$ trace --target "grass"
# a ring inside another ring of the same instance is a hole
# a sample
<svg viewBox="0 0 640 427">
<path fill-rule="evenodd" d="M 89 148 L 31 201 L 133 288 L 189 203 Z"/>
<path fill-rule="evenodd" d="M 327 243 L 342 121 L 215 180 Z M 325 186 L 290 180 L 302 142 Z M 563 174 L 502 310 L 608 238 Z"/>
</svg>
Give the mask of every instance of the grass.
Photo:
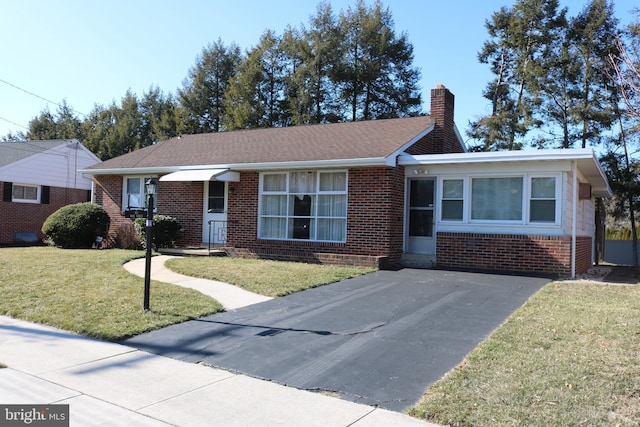
<svg viewBox="0 0 640 427">
<path fill-rule="evenodd" d="M 155 281 L 151 281 L 150 309 L 147 313 L 142 309 L 144 280 L 129 273 L 122 266 L 126 261 L 144 256 L 143 251 L 103 250 L 65 250 L 47 247 L 27 248 L 1 248 L 0 254 L 0 314 L 56 327 L 91 337 L 116 341 L 154 329 L 220 311 L 222 307 L 218 302 L 193 290 Z"/>
<path fill-rule="evenodd" d="M 226 257 L 188 257 L 169 259 L 165 265 L 173 271 L 189 276 L 209 279 L 228 283 L 258 294 L 274 297 L 283 296 L 303 290 L 335 282 L 374 271 L 366 268 L 323 265 Z"/>
<path fill-rule="evenodd" d="M 638 426 L 640 419 L 640 287 L 575 282 L 551 282 L 535 295 L 486 340 L 469 354 L 463 363 L 430 388 L 417 405 L 408 411 L 411 415 L 440 424 L 454 426 L 518 426 L 531 425 Z"/>
</svg>

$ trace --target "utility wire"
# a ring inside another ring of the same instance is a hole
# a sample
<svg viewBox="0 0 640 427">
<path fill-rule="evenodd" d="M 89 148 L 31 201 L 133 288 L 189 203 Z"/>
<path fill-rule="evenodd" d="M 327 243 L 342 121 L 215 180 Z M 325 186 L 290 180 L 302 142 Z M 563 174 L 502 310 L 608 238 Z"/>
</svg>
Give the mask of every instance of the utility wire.
<svg viewBox="0 0 640 427">
<path fill-rule="evenodd" d="M 53 104 L 59 107 L 62 107 L 62 105 L 56 102 L 43 97 L 11 83 L 5 80 L 0 78 L 0 82 L 4 83 L 14 88 L 32 96 L 45 101 L 49 103 Z M 72 111 L 76 112 L 76 113 L 81 115 L 87 117 L 87 115 L 83 113 L 75 111 L 72 107 Z M 9 121 L 5 119 L 4 119 L 2 120 Z"/>
<path fill-rule="evenodd" d="M 27 90 L 13 84 L 2 79 L 0 79 L 0 82 L 4 83 L 12 87 L 28 94 L 35 97 L 58 106 L 62 106 L 61 105 L 54 101 L 52 101 Z"/>
<path fill-rule="evenodd" d="M 27 130 L 29 130 L 29 128 L 27 127 L 10 120 L 0 116 L 0 120 L 2 120 L 9 123 Z"/>
</svg>

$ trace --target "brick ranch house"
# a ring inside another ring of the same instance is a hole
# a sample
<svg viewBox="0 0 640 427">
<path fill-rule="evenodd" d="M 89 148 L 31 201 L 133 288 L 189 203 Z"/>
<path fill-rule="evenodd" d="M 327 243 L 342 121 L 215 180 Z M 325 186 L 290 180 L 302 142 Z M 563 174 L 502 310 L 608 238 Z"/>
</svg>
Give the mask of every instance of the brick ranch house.
<svg viewBox="0 0 640 427">
<path fill-rule="evenodd" d="M 0 203 L 0 245 L 38 243 L 45 237 L 41 231 L 44 221 L 54 212 L 65 205 L 90 201 L 91 195 L 92 181 L 82 176 L 76 169 L 88 167 L 101 161 L 77 140 L 47 140 L 42 141 L 0 142 L 0 185 L 2 189 L 2 199 Z"/>
<path fill-rule="evenodd" d="M 463 268 L 574 275 L 592 266 L 595 229 L 594 198 L 610 196 L 609 185 L 592 150 L 546 150 L 486 153 L 467 153 L 454 121 L 454 95 L 440 84 L 431 91 L 431 115 L 418 117 L 238 131 L 180 136 L 98 164 L 81 171 L 94 176 L 94 201 L 105 207 L 112 219 L 111 239 L 117 238 L 118 226 L 127 221 L 126 211 L 144 207 L 144 182 L 150 178 L 158 178 L 156 212 L 176 218 L 185 229 L 178 244 L 187 247 L 209 242 L 222 245 L 229 255 L 340 264 L 355 264 L 385 268 L 400 265 Z"/>
</svg>

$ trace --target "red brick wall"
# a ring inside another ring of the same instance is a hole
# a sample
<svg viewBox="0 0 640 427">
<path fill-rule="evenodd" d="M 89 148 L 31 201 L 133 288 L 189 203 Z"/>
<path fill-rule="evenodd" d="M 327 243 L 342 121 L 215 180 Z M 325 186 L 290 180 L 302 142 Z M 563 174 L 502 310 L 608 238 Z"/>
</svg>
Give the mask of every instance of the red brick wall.
<svg viewBox="0 0 640 427">
<path fill-rule="evenodd" d="M 404 171 L 400 168 L 364 168 L 348 170 L 349 187 L 347 221 L 347 238 L 345 243 L 267 240 L 257 239 L 258 209 L 258 192 L 259 174 L 254 172 L 242 172 L 240 182 L 230 184 L 229 208 L 228 212 L 227 251 L 233 255 L 339 264 L 374 265 L 379 268 L 398 263 L 402 252 L 402 227 L 404 203 Z"/>
<path fill-rule="evenodd" d="M 109 247 L 114 246 L 117 238 L 117 234 L 123 225 L 131 224 L 133 221 L 125 217 L 121 209 L 123 184 L 123 177 L 118 175 L 106 175 L 104 176 L 98 176 L 94 177 L 94 202 L 102 206 L 108 214 L 110 218 L 110 222 L 109 235 L 103 243 L 105 247 Z"/>
<path fill-rule="evenodd" d="M 523 235 L 512 235 L 440 232 L 437 235 L 436 264 L 440 267 L 447 267 L 534 273 L 555 274 L 561 276 L 571 276 L 571 236 L 558 237 Z M 577 241 L 576 262 L 576 274 L 582 273 L 591 266 L 591 237 L 579 237 Z"/>
<path fill-rule="evenodd" d="M 585 272 L 592 267 L 593 263 L 593 252 L 592 239 L 589 237 L 577 237 L 576 242 L 576 274 L 579 274 Z"/>
<path fill-rule="evenodd" d="M 45 237 L 41 231 L 44 221 L 53 213 L 62 207 L 71 204 L 79 203 L 88 201 L 90 193 L 88 190 L 74 189 L 58 187 L 50 187 L 50 197 L 49 204 L 17 203 L 0 201 L 0 244 L 10 244 L 14 242 L 14 232 L 35 232 L 40 240 Z M 1 189 L 4 182 L 0 182 Z"/>
<path fill-rule="evenodd" d="M 158 214 L 171 216 L 177 220 L 183 229 L 175 245 L 182 246 L 199 246 L 202 242 L 203 212 L 203 183 L 193 182 L 161 182 L 158 186 L 158 192 L 156 204 Z M 117 239 L 117 233 L 122 225 L 129 224 L 133 221 L 125 217 L 122 208 L 123 177 L 118 175 L 108 175 L 94 177 L 95 189 L 95 202 L 103 206 L 109 215 L 111 220 L 109 235 L 109 241 L 105 244 L 112 247 Z"/>
<path fill-rule="evenodd" d="M 176 246 L 198 246 L 202 243 L 203 221 L 203 212 L 204 182 L 161 182 L 158 187 L 157 213 L 170 216 L 176 219 L 181 226 L 182 230 L 176 242 Z"/>
</svg>

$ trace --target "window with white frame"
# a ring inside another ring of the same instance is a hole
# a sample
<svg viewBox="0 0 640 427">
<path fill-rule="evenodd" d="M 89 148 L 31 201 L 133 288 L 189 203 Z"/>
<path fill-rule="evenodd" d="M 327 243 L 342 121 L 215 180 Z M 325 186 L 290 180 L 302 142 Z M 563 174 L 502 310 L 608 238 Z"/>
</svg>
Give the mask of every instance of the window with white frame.
<svg viewBox="0 0 640 427">
<path fill-rule="evenodd" d="M 125 177 L 124 180 L 123 203 L 123 210 L 147 210 L 147 198 L 145 184 L 149 179 L 155 179 L 157 178 L 149 177 L 137 176 L 135 177 Z M 153 209 L 156 210 L 157 206 L 157 198 L 154 194 L 154 204 Z"/>
<path fill-rule="evenodd" d="M 529 206 L 529 222 L 541 222 L 556 223 L 556 177 L 531 177 L 531 183 Z"/>
<path fill-rule="evenodd" d="M 29 203 L 39 203 L 39 186 L 13 183 L 11 191 L 12 197 L 11 202 Z"/>
<path fill-rule="evenodd" d="M 305 240 L 346 242 L 347 190 L 347 171 L 293 171 L 291 172 L 265 173 L 261 174 L 260 195 L 259 237 L 264 239 Z"/>
<path fill-rule="evenodd" d="M 464 212 L 464 179 L 444 179 L 442 182 L 442 202 L 441 217 L 443 221 L 462 221 Z"/>
<path fill-rule="evenodd" d="M 523 176 L 517 177 L 476 177 L 471 179 L 471 220 L 487 220 L 522 221 L 523 199 Z"/>
<path fill-rule="evenodd" d="M 548 176 L 526 175 L 498 177 L 492 176 L 475 176 L 464 178 L 443 178 L 440 209 L 440 217 L 442 221 L 461 221 L 486 222 L 497 221 L 519 223 L 544 224 L 558 224 L 559 175 Z"/>
</svg>

